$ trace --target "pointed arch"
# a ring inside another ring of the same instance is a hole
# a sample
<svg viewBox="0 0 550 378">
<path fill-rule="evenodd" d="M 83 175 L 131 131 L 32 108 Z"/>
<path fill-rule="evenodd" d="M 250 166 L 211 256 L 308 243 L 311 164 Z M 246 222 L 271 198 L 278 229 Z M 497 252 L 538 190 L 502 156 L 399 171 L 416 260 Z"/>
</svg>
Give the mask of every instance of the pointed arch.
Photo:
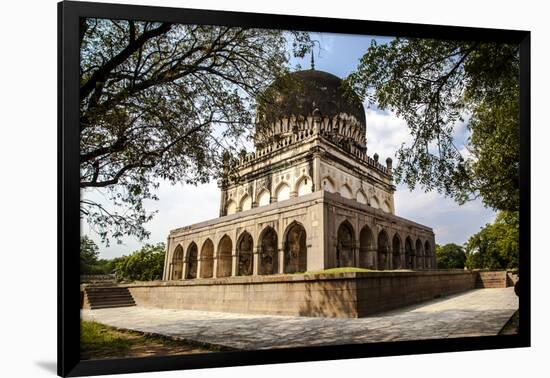
<svg viewBox="0 0 550 378">
<path fill-rule="evenodd" d="M 256 200 L 257 206 L 265 206 L 270 204 L 271 200 L 271 195 L 269 191 L 265 188 L 263 188 L 259 193 Z"/>
<path fill-rule="evenodd" d="M 321 185 L 323 190 L 332 193 L 334 193 L 336 189 L 335 190 L 336 186 L 333 179 L 329 176 L 325 176 L 321 181 Z"/>
<path fill-rule="evenodd" d="M 173 254 L 172 263 L 173 270 L 172 273 L 172 279 L 175 280 L 182 280 L 183 270 L 184 254 L 182 246 L 178 244 L 174 250 Z"/>
<path fill-rule="evenodd" d="M 241 199 L 240 204 L 241 211 L 243 211 L 250 210 L 252 207 L 252 200 L 251 196 L 246 193 L 245 193 Z"/>
<path fill-rule="evenodd" d="M 368 225 L 365 225 L 360 232 L 359 238 L 360 242 L 359 253 L 359 267 L 366 268 L 374 268 L 374 262 L 370 252 L 372 251 L 374 243 L 374 239 L 373 234 L 371 230 Z"/>
<path fill-rule="evenodd" d="M 312 181 L 310 177 L 306 175 L 304 175 L 297 181 L 295 190 L 298 196 L 304 195 L 307 194 L 312 193 Z"/>
<path fill-rule="evenodd" d="M 378 247 L 377 251 L 378 269 L 381 270 L 387 269 L 389 264 L 389 258 L 390 252 L 389 239 L 388 235 L 386 231 L 382 229 L 378 235 Z"/>
<path fill-rule="evenodd" d="M 433 260 L 432 251 L 431 246 L 428 240 L 426 240 L 424 246 L 424 255 L 425 267 L 431 269 L 429 268 L 433 268 L 432 264 Z"/>
<path fill-rule="evenodd" d="M 412 240 L 409 235 L 405 241 L 405 268 L 408 269 L 414 269 L 415 267 L 415 253 Z"/>
<path fill-rule="evenodd" d="M 355 266 L 355 232 L 352 225 L 348 220 L 344 220 L 340 225 L 337 232 L 336 260 L 336 267 L 351 267 Z"/>
<path fill-rule="evenodd" d="M 252 275 L 253 271 L 253 240 L 251 235 L 247 231 L 243 231 L 239 237 L 237 243 L 237 275 L 241 276 Z"/>
<path fill-rule="evenodd" d="M 203 244 L 200 255 L 201 264 L 200 275 L 201 278 L 209 278 L 213 277 L 214 253 L 214 245 L 211 239 L 208 238 Z"/>
<path fill-rule="evenodd" d="M 230 215 L 236 213 L 237 211 L 237 205 L 235 201 L 231 200 L 227 203 L 226 208 L 226 215 Z"/>
<path fill-rule="evenodd" d="M 402 244 L 401 239 L 398 234 L 399 233 L 395 233 L 392 240 L 392 268 L 395 269 L 400 269 L 402 268 L 401 261 L 401 246 Z"/>
<path fill-rule="evenodd" d="M 190 242 L 192 243 L 188 246 L 186 256 L 187 266 L 185 278 L 188 279 L 192 279 L 197 278 L 198 256 L 198 248 L 196 242 Z"/>
<path fill-rule="evenodd" d="M 294 220 L 287 228 L 285 232 L 284 269 L 285 273 L 305 272 L 307 269 L 307 256 L 306 233 L 304 226 Z"/>
<path fill-rule="evenodd" d="M 416 268 L 418 269 L 422 269 L 425 267 L 424 264 L 424 255 L 422 241 L 419 239 L 417 239 L 416 244 Z"/>
<path fill-rule="evenodd" d="M 231 238 L 227 235 L 224 235 L 220 240 L 218 244 L 217 255 L 216 253 L 217 261 L 217 277 L 224 277 L 231 276 L 232 272 L 232 250 L 233 250 Z"/>
<path fill-rule="evenodd" d="M 382 203 L 381 207 L 382 211 L 386 212 L 387 213 L 391 213 L 391 207 L 388 201 L 386 200 L 385 199 Z"/>
<path fill-rule="evenodd" d="M 276 231 L 270 226 L 263 229 L 260 235 L 258 242 L 260 246 L 259 267 L 259 274 L 263 275 L 272 274 L 276 274 L 278 271 L 278 239 Z"/>
<path fill-rule="evenodd" d="M 290 187 L 287 182 L 282 181 L 277 187 L 275 192 L 275 196 L 278 202 L 286 200 L 290 198 Z"/>
<path fill-rule="evenodd" d="M 350 199 L 352 199 L 353 198 L 352 191 L 348 184 L 345 184 L 341 186 L 340 191 L 340 195 L 345 198 Z"/>
</svg>

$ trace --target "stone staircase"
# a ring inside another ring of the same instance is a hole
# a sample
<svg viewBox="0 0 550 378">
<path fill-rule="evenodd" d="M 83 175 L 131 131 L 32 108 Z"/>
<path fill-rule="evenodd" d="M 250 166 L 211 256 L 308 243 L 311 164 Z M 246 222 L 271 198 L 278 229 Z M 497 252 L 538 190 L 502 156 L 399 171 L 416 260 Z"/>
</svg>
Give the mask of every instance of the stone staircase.
<svg viewBox="0 0 550 378">
<path fill-rule="evenodd" d="M 84 301 L 83 308 L 95 309 L 136 306 L 136 305 L 130 291 L 125 287 L 88 287 L 84 289 Z"/>
</svg>

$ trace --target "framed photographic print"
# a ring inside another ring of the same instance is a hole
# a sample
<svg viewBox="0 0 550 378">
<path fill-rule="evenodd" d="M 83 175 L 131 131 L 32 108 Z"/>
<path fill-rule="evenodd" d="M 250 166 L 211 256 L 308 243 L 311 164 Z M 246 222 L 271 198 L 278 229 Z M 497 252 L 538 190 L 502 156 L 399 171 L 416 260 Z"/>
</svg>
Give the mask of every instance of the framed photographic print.
<svg viewBox="0 0 550 378">
<path fill-rule="evenodd" d="M 58 375 L 66 376 L 90 375 L 520 347 L 530 346 L 530 33 L 519 31 L 94 3 L 62 2 L 58 4 L 59 40 L 59 212 Z"/>
</svg>

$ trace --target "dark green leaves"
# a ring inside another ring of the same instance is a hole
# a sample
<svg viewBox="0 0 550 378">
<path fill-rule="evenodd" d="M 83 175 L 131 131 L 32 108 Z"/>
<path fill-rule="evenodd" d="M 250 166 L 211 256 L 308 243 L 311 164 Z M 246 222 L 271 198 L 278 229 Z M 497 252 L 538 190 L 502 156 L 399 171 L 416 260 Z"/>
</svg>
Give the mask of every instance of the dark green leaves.
<svg viewBox="0 0 550 378">
<path fill-rule="evenodd" d="M 518 47 L 514 45 L 398 38 L 380 46 L 374 41 L 362 59 L 356 71 L 347 80 L 361 96 L 382 109 L 389 109 L 406 121 L 413 139 L 412 145 L 404 145 L 397 151 L 398 163 L 395 170 L 396 180 L 404 183 L 412 189 L 419 185 L 427 191 L 436 190 L 455 199 L 460 203 L 481 196 L 485 204 L 495 209 L 518 210 L 517 169 L 519 158 L 517 136 L 519 131 L 518 110 L 518 84 L 519 68 Z M 466 122 L 471 134 L 471 140 L 466 142 L 465 151 L 456 145 L 455 132 L 462 122 Z M 494 159 L 504 161 L 507 165 L 498 165 Z"/>
<path fill-rule="evenodd" d="M 193 184 L 203 183 L 224 175 L 222 160 L 223 153 L 235 154 L 253 125 L 255 98 L 274 79 L 285 74 L 288 57 L 286 48 L 288 40 L 292 40 L 297 54 L 303 54 L 309 43 L 308 34 L 255 29 L 91 19 L 87 19 L 82 25 L 80 70 L 80 149 L 81 187 L 84 191 L 80 214 L 106 242 L 129 234 L 143 240 L 149 234 L 143 226 L 154 215 L 144 210 L 143 201 L 155 198 L 154 191 L 160 180 Z M 106 201 L 92 200 L 88 192 L 97 187 Z"/>
</svg>

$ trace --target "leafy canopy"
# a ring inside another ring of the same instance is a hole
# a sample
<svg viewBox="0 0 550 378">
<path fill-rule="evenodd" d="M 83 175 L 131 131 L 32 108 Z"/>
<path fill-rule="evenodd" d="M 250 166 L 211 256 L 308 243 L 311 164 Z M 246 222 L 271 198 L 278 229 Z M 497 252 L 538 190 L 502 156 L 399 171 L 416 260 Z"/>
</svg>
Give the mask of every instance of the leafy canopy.
<svg viewBox="0 0 550 378">
<path fill-rule="evenodd" d="M 98 261 L 99 251 L 98 247 L 93 240 L 85 235 L 80 237 L 80 274 L 95 274 L 96 272 L 94 268 Z"/>
<path fill-rule="evenodd" d="M 466 244 L 466 267 L 469 269 L 517 269 L 519 264 L 519 212 L 499 212 L 493 224 L 488 224 L 477 233 L 470 238 Z"/>
<path fill-rule="evenodd" d="M 449 243 L 442 246 L 436 244 L 436 249 L 437 269 L 463 269 L 465 265 L 466 255 L 463 247 L 453 243 Z"/>
<path fill-rule="evenodd" d="M 142 239 L 150 235 L 143 225 L 155 215 L 144 208 L 144 201 L 157 199 L 155 192 L 160 180 L 192 184 L 203 183 L 222 175 L 222 162 L 228 163 L 245 141 L 243 137 L 253 124 L 255 99 L 268 84 L 285 73 L 289 57 L 288 48 L 290 44 L 295 55 L 302 57 L 310 45 L 308 34 L 232 27 L 91 19 L 81 19 L 80 41 L 80 187 L 84 191 L 81 201 L 81 216 L 107 244 L 111 238 L 120 241 L 122 236 L 129 235 Z M 97 200 L 88 193 L 98 189 L 106 201 Z"/>
<path fill-rule="evenodd" d="M 159 243 L 155 245 L 147 244 L 139 250 L 135 251 L 128 256 L 124 256 L 116 261 L 116 275 L 118 280 L 133 281 L 148 281 L 161 279 L 163 271 L 165 254 L 165 247 L 164 243 Z"/>
<path fill-rule="evenodd" d="M 379 45 L 375 40 L 362 58 L 356 71 L 349 76 L 348 82 L 361 96 L 382 109 L 392 110 L 406 121 L 413 139 L 411 146 L 403 144 L 397 152 L 398 164 L 395 170 L 396 181 L 405 183 L 411 189 L 419 185 L 428 191 L 436 190 L 454 199 L 460 204 L 480 196 L 485 205 L 497 210 L 517 211 L 519 206 L 519 46 L 512 44 L 432 40 L 426 39 L 396 38 L 388 43 Z M 455 137 L 459 126 L 464 123 L 471 134 L 464 150 L 457 147 Z"/>
</svg>

